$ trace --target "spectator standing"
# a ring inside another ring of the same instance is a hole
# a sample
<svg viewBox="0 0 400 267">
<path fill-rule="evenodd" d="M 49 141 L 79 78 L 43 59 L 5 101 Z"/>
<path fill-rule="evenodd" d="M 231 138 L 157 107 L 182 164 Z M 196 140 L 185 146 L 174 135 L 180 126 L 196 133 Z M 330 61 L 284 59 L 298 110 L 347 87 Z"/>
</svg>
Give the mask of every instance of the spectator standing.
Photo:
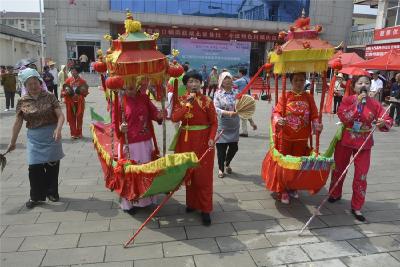
<svg viewBox="0 0 400 267">
<path fill-rule="evenodd" d="M 395 122 L 395 127 L 399 127 L 400 125 L 400 103 L 394 102 L 393 102 L 391 107 L 390 110 L 390 116 Z M 395 77 L 396 81 L 396 82 L 392 84 L 391 90 L 391 94 L 390 96 L 395 98 L 395 100 L 400 101 L 400 73 L 397 73 Z"/>
<path fill-rule="evenodd" d="M 373 74 L 373 78 L 371 82 L 370 93 L 369 91 L 369 96 L 374 98 L 379 101 L 380 101 L 380 96 L 381 92 L 383 89 L 383 83 L 381 79 L 379 79 L 379 72 L 374 72 Z"/>
<path fill-rule="evenodd" d="M 4 91 L 6 100 L 6 108 L 4 111 L 6 112 L 14 108 L 14 99 L 15 97 L 17 80 L 13 70 L 13 69 L 12 65 L 7 67 L 7 72 L 3 73 L 1 76 L 1 83 L 3 86 Z"/>
<path fill-rule="evenodd" d="M 59 86 L 58 72 L 57 68 L 55 66 L 55 62 L 51 61 L 49 61 L 48 65 L 50 68 L 49 72 L 51 73 L 54 79 L 53 82 L 53 92 L 57 100 L 58 100 L 58 84 Z"/>
<path fill-rule="evenodd" d="M 83 53 L 79 58 L 81 69 L 83 72 L 87 72 L 88 70 L 87 66 L 88 64 L 89 59 L 88 59 L 87 55 Z"/>
</svg>

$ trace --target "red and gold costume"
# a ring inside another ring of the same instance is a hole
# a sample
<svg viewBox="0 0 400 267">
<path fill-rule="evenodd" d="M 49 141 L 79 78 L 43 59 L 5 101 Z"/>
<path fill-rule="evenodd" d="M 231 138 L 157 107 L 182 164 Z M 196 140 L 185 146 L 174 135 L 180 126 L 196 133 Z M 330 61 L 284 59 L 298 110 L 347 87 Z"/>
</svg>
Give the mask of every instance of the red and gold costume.
<svg viewBox="0 0 400 267">
<path fill-rule="evenodd" d="M 318 120 L 318 112 L 313 96 L 306 92 L 296 93 L 289 91 L 286 96 L 286 115 L 283 114 L 283 108 L 284 102 L 282 96 L 279 100 L 273 112 L 273 122 L 275 130 L 276 140 L 275 144 L 278 151 L 284 155 L 301 156 L 309 155 L 310 150 L 307 143 L 311 134 L 311 130 L 312 122 Z M 285 115 L 286 125 L 282 127 L 277 124 L 277 120 Z"/>
<path fill-rule="evenodd" d="M 349 163 L 351 156 L 355 154 L 364 142 L 372 129 L 372 122 L 382 117 L 385 111 L 379 102 L 372 98 L 368 97 L 364 105 L 359 103 L 357 94 L 352 96 L 344 97 L 342 102 L 338 109 L 337 113 L 339 118 L 344 125 L 342 139 L 336 144 L 334 157 L 335 161 L 335 168 L 332 173 L 331 188 L 337 181 Z M 367 176 L 370 164 L 371 149 L 374 143 L 372 136 L 366 143 L 364 147 L 354 161 L 354 178 L 352 187 L 353 191 L 351 205 L 353 210 L 361 210 L 365 200 L 367 185 Z M 341 198 L 344 179 L 342 179 L 330 196 L 336 199 Z M 392 125 L 393 121 L 387 113 L 383 118 L 385 122 L 384 126 L 378 129 L 382 131 L 388 131 Z M 359 123 L 360 129 L 354 127 L 355 123 Z"/>
<path fill-rule="evenodd" d="M 176 153 L 189 152 L 194 151 L 199 159 L 209 147 L 208 144 L 209 140 L 214 140 L 218 126 L 216 112 L 213 104 L 210 98 L 201 94 L 197 95 L 191 104 L 186 104 L 186 100 L 190 94 L 185 94 L 179 98 L 179 103 L 176 104 L 172 115 L 172 121 L 177 122 L 181 121 L 181 127 L 178 134 L 175 150 Z M 189 208 L 200 210 L 209 214 L 212 210 L 213 180 L 214 150 L 209 152 L 201 161 L 199 167 L 188 173 L 186 188 L 186 203 Z"/>
<path fill-rule="evenodd" d="M 82 130 L 83 118 L 85 106 L 85 98 L 88 93 L 86 92 L 82 92 L 79 94 L 74 94 L 73 96 L 69 95 L 65 89 L 63 89 L 62 94 L 64 98 L 64 101 L 66 105 L 66 111 L 68 124 L 70 125 L 70 130 L 71 136 L 76 137 L 82 137 Z M 75 78 L 70 76 L 64 83 L 71 87 L 75 91 L 79 87 L 87 84 L 85 80 L 80 77 Z"/>
<path fill-rule="evenodd" d="M 286 105 L 284 109 L 284 98 L 280 97 L 279 101 L 274 110 L 272 116 L 272 125 L 275 135 L 274 144 L 275 142 L 275 147 L 282 155 L 301 156 L 308 156 L 310 153 L 310 149 L 308 145 L 308 141 L 311 134 L 312 127 L 312 123 L 318 121 L 318 111 L 313 96 L 306 92 L 296 93 L 289 91 L 286 95 Z M 262 176 L 268 189 L 274 192 L 284 192 L 293 188 L 286 188 L 284 181 L 281 179 L 283 174 L 279 172 L 273 172 L 270 168 L 275 165 L 271 151 L 269 151 L 264 159 L 262 167 Z M 277 120 L 283 117 L 286 119 L 286 125 L 282 126 L 278 125 Z"/>
</svg>

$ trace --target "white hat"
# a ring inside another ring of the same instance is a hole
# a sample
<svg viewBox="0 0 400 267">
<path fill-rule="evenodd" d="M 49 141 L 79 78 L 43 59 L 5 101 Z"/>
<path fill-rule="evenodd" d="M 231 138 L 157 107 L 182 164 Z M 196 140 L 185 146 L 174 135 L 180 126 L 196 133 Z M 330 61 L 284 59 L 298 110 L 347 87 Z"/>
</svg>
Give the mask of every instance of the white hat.
<svg viewBox="0 0 400 267">
<path fill-rule="evenodd" d="M 218 70 L 217 66 L 213 66 L 212 69 Z"/>
<path fill-rule="evenodd" d="M 344 78 L 344 75 L 341 73 L 340 73 L 336 75 L 338 78 Z"/>
</svg>

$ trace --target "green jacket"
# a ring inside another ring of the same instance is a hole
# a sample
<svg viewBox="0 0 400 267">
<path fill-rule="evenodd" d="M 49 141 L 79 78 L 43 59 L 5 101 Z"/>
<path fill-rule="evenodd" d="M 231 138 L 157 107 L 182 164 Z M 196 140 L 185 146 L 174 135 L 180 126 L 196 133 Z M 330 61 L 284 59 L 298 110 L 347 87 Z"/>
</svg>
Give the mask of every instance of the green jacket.
<svg viewBox="0 0 400 267">
<path fill-rule="evenodd" d="M 16 82 L 16 77 L 14 74 L 6 73 L 1 75 L 1 84 L 3 85 L 5 93 L 6 92 L 16 92 L 16 86 L 17 80 Z"/>
</svg>

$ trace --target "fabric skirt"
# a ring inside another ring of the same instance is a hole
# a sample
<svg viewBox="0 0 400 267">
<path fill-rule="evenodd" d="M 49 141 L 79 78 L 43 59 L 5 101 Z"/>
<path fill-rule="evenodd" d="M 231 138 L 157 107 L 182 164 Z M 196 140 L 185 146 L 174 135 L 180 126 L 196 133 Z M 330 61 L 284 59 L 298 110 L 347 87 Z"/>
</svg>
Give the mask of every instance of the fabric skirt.
<svg viewBox="0 0 400 267">
<path fill-rule="evenodd" d="M 63 152 L 61 139 L 60 141 L 55 141 L 53 135 L 57 125 L 53 124 L 37 128 L 27 130 L 27 160 L 29 165 L 46 163 L 51 162 L 57 161 L 63 158 L 65 155 Z"/>
<path fill-rule="evenodd" d="M 150 162 L 152 158 L 150 157 L 152 156 L 153 144 L 151 139 L 145 141 L 134 143 L 129 144 L 129 148 L 130 158 L 131 159 L 140 164 L 144 164 Z M 157 202 L 157 196 L 151 196 L 153 197 L 142 198 L 137 201 L 131 202 L 123 198 L 121 201 L 121 208 L 124 210 L 129 210 L 132 206 L 139 207 L 145 207 Z M 119 146 L 117 151 L 120 151 Z"/>
<path fill-rule="evenodd" d="M 239 140 L 240 120 L 239 116 L 230 117 L 218 116 L 218 132 L 224 131 L 217 143 L 225 143 L 238 142 Z"/>
</svg>

